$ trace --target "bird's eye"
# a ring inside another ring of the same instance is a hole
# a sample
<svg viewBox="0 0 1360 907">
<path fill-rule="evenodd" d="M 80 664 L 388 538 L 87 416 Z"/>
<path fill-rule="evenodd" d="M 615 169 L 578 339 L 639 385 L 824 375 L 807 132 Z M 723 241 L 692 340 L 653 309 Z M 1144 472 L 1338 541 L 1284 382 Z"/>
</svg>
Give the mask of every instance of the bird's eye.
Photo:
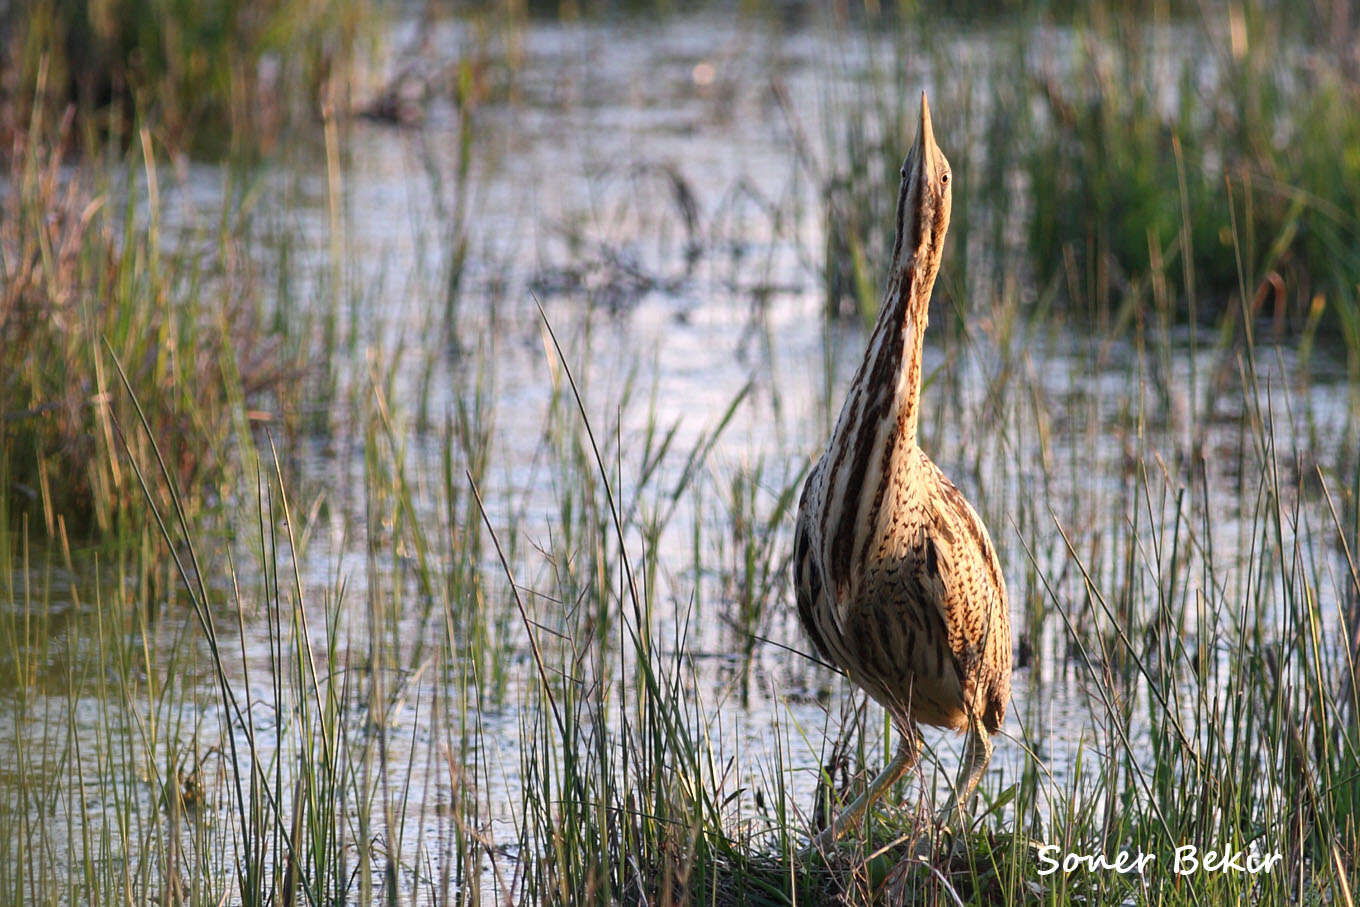
<svg viewBox="0 0 1360 907">
<path fill-rule="evenodd" d="M 905 180 L 908 176 L 908 172 L 906 166 L 903 166 L 900 170 L 900 177 Z"/>
<path fill-rule="evenodd" d="M 941 181 L 941 185 L 948 185 L 950 178 L 950 173 L 947 171 L 940 176 Z"/>
</svg>

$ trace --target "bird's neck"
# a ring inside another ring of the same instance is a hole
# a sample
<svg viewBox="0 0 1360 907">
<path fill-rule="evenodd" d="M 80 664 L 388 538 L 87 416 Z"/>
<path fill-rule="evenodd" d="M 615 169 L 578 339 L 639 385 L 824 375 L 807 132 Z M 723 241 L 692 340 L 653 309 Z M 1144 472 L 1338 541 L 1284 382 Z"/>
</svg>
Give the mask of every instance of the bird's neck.
<svg viewBox="0 0 1360 907">
<path fill-rule="evenodd" d="M 919 270 L 911 266 L 891 274 L 868 349 L 854 379 L 821 466 L 825 491 L 823 520 L 828 527 L 829 579 L 839 587 L 850 580 L 850 566 L 876 530 L 883 500 L 893 500 L 887 490 L 900 478 L 904 455 L 915 449 L 921 374 L 922 343 L 935 268 Z"/>
<path fill-rule="evenodd" d="M 866 353 L 855 375 L 827 450 L 833 481 L 848 483 L 848 487 L 862 488 L 871 477 L 889 475 L 897 453 L 916 445 L 921 381 L 923 336 L 926 329 L 929 300 L 939 262 L 915 262 L 891 273 Z"/>
<path fill-rule="evenodd" d="M 881 418 L 895 422 L 897 444 L 915 445 L 917 441 L 924 336 L 928 322 L 929 301 L 939 264 L 926 262 L 911 265 L 892 274 L 886 287 L 864 366 L 873 370 L 861 386 L 873 397 L 882 394 L 887 405 L 878 410 Z"/>
</svg>

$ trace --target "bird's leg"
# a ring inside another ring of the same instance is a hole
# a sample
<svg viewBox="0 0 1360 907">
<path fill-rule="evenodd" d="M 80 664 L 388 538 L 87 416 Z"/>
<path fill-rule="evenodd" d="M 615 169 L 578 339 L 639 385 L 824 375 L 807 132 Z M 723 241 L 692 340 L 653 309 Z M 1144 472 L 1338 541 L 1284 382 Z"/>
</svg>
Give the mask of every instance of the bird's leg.
<svg viewBox="0 0 1360 907">
<path fill-rule="evenodd" d="M 904 775 L 915 765 L 919 752 L 919 739 L 914 726 L 903 732 L 898 748 L 892 759 L 870 783 L 864 792 L 844 808 L 831 824 L 822 830 L 811 843 L 805 854 L 824 852 L 852 826 L 859 823 L 870 806 L 880 798 Z"/>
<path fill-rule="evenodd" d="M 965 831 L 969 822 L 969 814 L 976 788 L 990 760 L 993 750 L 989 734 L 982 724 L 980 717 L 974 714 L 970 716 L 969 726 L 963 755 L 957 779 L 948 801 L 938 818 L 938 825 L 948 825 L 957 816 L 959 823 L 958 831 Z"/>
</svg>

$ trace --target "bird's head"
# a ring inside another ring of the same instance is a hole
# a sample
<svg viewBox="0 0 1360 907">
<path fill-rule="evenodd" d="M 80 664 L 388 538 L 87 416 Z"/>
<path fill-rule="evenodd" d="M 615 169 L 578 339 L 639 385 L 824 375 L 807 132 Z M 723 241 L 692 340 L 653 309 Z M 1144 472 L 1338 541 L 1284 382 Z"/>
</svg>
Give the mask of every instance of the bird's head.
<svg viewBox="0 0 1360 907">
<path fill-rule="evenodd" d="M 926 94 L 922 91 L 918 136 L 902 165 L 892 266 L 894 275 L 903 275 L 909 267 L 914 265 L 919 273 L 923 271 L 932 280 L 938 266 L 949 222 L 952 204 L 952 177 L 949 163 L 935 141 Z"/>
</svg>

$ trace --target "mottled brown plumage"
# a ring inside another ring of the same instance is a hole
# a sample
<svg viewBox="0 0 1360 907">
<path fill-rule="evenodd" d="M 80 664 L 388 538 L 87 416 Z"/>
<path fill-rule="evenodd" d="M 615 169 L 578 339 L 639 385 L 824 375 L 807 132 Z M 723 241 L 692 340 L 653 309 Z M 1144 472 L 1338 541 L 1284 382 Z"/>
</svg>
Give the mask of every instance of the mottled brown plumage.
<svg viewBox="0 0 1360 907">
<path fill-rule="evenodd" d="M 958 783 L 945 814 L 965 807 L 991 755 L 990 735 L 1000 729 L 1009 697 L 1011 642 L 1006 591 L 995 549 L 977 513 L 917 444 L 922 342 L 952 204 L 949 164 L 934 141 L 926 97 L 922 94 L 919 135 L 903 166 L 892 263 L 877 322 L 826 450 L 806 481 L 799 507 L 794 563 L 799 618 L 822 659 L 836 665 L 889 711 L 903 738 L 898 754 L 864 794 L 824 831 L 817 844 L 830 843 L 916 761 L 918 723 L 968 731 L 968 738 Z"/>
</svg>

